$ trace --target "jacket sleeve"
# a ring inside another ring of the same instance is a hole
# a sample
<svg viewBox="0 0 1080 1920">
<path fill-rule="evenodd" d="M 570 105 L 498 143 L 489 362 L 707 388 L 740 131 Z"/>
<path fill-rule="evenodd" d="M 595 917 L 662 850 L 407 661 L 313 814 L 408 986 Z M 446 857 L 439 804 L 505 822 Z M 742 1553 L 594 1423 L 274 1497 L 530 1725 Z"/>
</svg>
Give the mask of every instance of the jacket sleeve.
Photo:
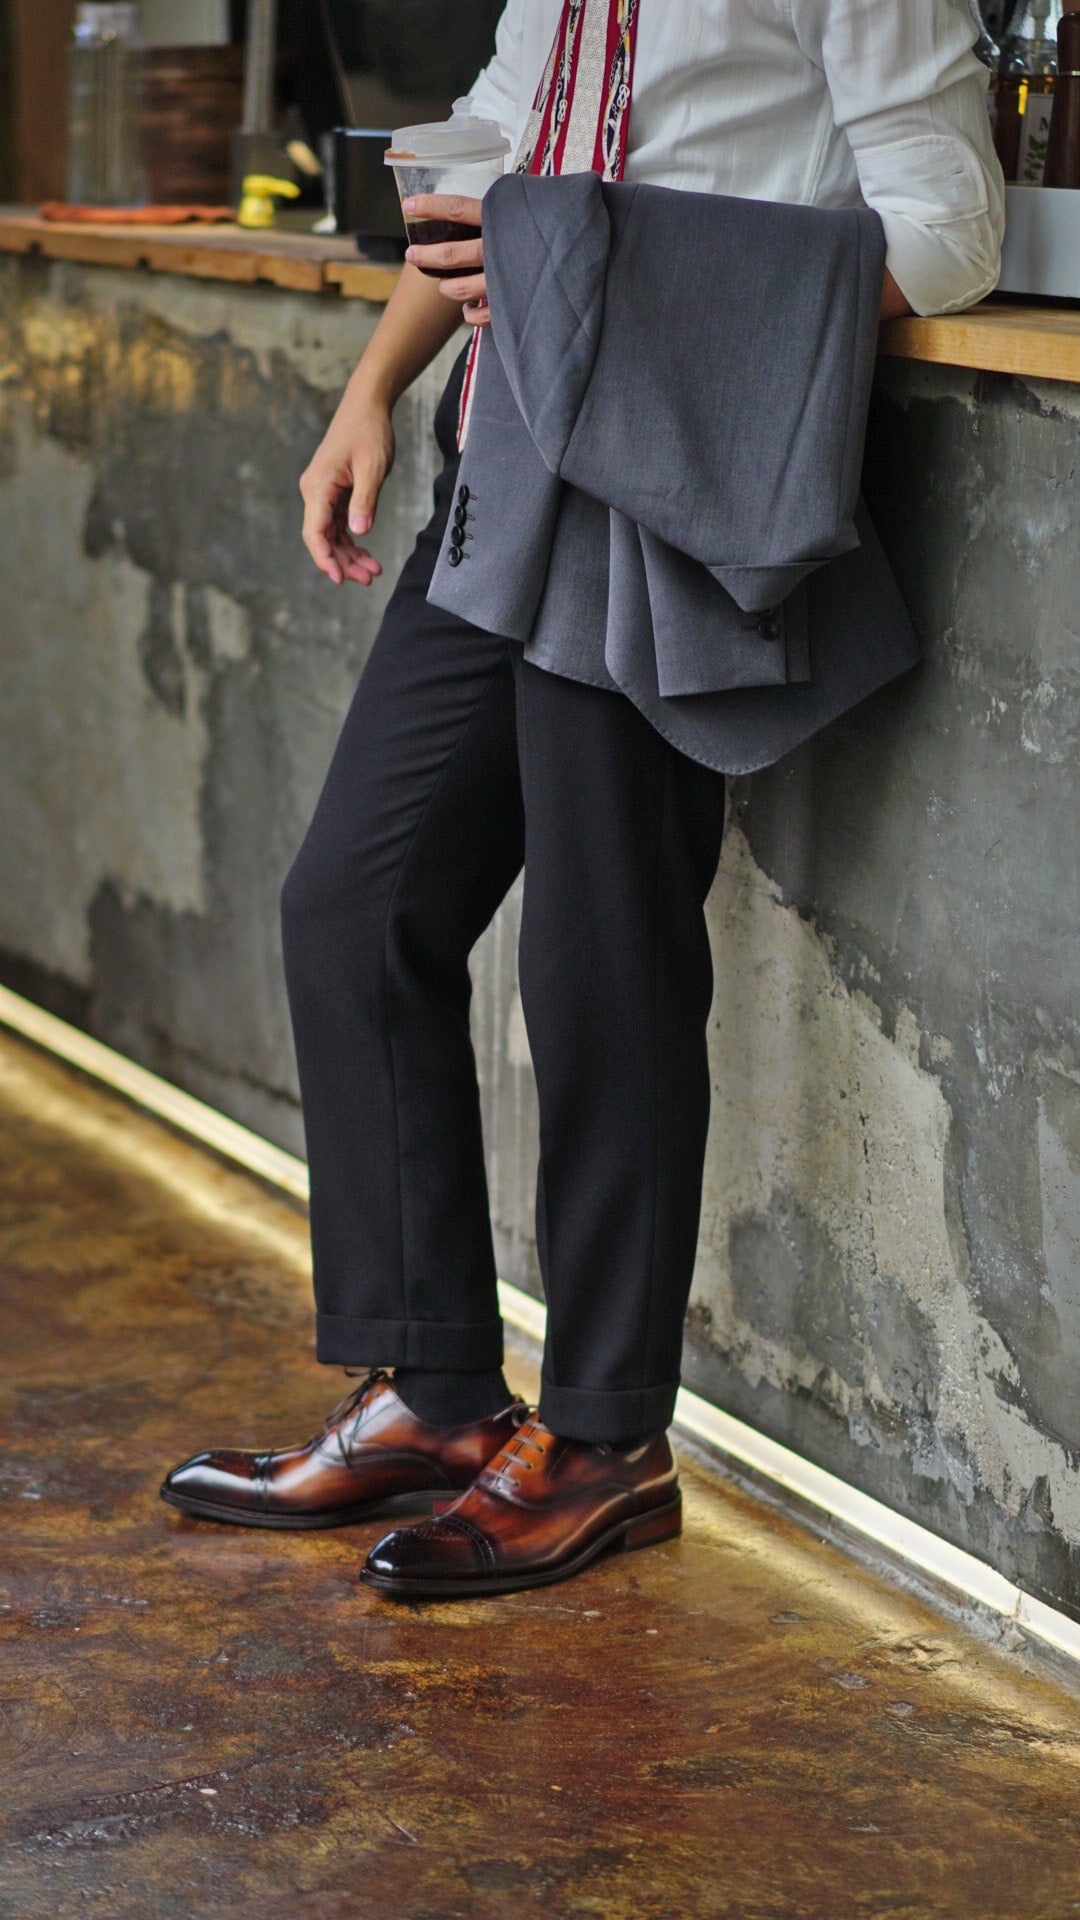
<svg viewBox="0 0 1080 1920">
<path fill-rule="evenodd" d="M 516 138 L 522 63 L 525 0 L 508 0 L 497 29 L 495 52 L 487 66 L 482 70 L 469 94 L 472 113 L 479 118 L 495 121 L 513 146 Z"/>
<path fill-rule="evenodd" d="M 881 216 L 887 239 L 887 265 L 914 310 L 922 315 L 966 308 L 992 290 L 998 277 L 1004 221 L 1003 180 L 993 147 L 985 101 L 987 75 L 973 52 L 975 33 L 964 0 L 791 0 L 796 30 L 805 53 L 825 71 L 836 124 L 850 142 L 864 199 Z"/>
</svg>

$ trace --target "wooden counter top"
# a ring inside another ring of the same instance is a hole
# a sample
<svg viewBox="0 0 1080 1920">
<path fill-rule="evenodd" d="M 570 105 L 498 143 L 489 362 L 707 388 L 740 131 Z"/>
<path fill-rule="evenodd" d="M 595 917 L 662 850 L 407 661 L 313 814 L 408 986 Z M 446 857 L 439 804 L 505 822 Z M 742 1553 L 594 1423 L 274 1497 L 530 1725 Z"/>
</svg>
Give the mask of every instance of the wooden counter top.
<svg viewBox="0 0 1080 1920">
<path fill-rule="evenodd" d="M 932 318 L 907 317 L 886 323 L 881 329 L 880 351 L 883 355 L 1068 382 L 1080 382 L 1080 307 L 1021 305 L 993 298 L 964 313 Z"/>
<path fill-rule="evenodd" d="M 234 226 L 130 227 L 42 221 L 31 209 L 0 208 L 0 250 L 130 269 L 139 268 L 243 284 L 268 283 L 291 290 L 385 303 L 397 282 L 398 268 L 364 260 L 350 240 L 276 228 L 256 233 Z M 911 317 L 889 322 L 882 328 L 880 348 L 883 355 L 1069 382 L 1080 382 L 1080 308 L 1019 305 L 992 299 L 965 313 L 929 319 Z"/>
<path fill-rule="evenodd" d="M 43 221 L 30 209 L 0 208 L 0 250 L 130 269 L 142 267 L 155 271 L 246 284 L 261 282 L 309 294 L 330 292 L 380 303 L 387 301 L 399 277 L 398 268 L 364 260 L 350 239 L 276 228 L 255 232 L 231 224 L 170 226 L 105 225 Z"/>
</svg>

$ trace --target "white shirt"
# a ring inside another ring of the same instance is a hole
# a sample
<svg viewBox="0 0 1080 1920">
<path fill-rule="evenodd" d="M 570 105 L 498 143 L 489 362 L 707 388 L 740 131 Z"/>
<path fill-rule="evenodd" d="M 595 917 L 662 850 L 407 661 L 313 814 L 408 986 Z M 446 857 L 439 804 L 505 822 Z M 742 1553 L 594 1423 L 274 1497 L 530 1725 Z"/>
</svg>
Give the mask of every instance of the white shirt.
<svg viewBox="0 0 1080 1920">
<path fill-rule="evenodd" d="M 888 267 L 916 313 L 946 312 L 971 305 L 995 286 L 1004 221 L 1002 178 L 992 145 L 985 99 L 987 75 L 972 51 L 975 35 L 964 0 L 641 0 L 626 178 L 680 189 L 827 207 L 867 204 L 879 212 L 886 232 Z M 516 154 L 561 14 L 562 0 L 509 0 L 498 29 L 496 52 L 471 92 L 472 112 L 499 124 Z"/>
</svg>

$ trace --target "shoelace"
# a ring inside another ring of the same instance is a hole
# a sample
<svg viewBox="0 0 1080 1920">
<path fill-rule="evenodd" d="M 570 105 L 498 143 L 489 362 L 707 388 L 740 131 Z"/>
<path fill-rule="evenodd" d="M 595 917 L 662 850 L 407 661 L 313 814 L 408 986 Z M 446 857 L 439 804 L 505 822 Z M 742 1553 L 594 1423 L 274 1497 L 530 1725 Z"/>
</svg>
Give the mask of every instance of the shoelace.
<svg viewBox="0 0 1080 1920">
<path fill-rule="evenodd" d="M 343 1461 L 347 1468 L 351 1465 L 350 1450 L 362 1417 L 366 1400 L 373 1387 L 391 1378 L 384 1368 L 372 1368 L 362 1377 L 358 1386 L 335 1406 L 327 1417 L 319 1436 L 320 1440 L 336 1428 L 335 1439 Z M 345 1423 L 350 1412 L 355 1414 L 346 1437 Z"/>
<path fill-rule="evenodd" d="M 546 1446 L 531 1436 L 538 1431 L 551 1438 L 550 1431 L 540 1420 L 528 1419 L 520 1426 L 513 1438 L 502 1447 L 484 1471 L 493 1478 L 503 1471 L 504 1467 L 511 1468 L 518 1467 L 527 1472 L 534 1470 L 535 1463 L 521 1457 L 521 1447 L 527 1447 L 543 1456 L 547 1450 Z"/>
</svg>

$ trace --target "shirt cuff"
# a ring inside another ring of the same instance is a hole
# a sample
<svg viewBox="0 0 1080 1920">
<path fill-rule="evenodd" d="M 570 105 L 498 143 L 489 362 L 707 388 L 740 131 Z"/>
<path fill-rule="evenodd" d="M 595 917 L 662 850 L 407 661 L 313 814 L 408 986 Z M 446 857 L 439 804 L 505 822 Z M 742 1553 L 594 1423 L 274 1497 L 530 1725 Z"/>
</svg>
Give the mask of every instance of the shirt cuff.
<svg viewBox="0 0 1080 1920">
<path fill-rule="evenodd" d="M 915 313 L 924 315 L 958 310 L 971 305 L 991 291 L 998 280 L 1004 221 L 1002 194 L 969 143 L 959 135 L 929 135 L 858 153 L 857 161 L 863 197 L 881 216 L 887 243 L 887 266 Z"/>
<path fill-rule="evenodd" d="M 966 231 L 936 229 L 880 209 L 886 238 L 886 266 L 914 312 L 919 315 L 943 314 L 968 308 L 994 290 L 1000 271 L 999 244 L 990 232 L 973 225 Z"/>
</svg>

